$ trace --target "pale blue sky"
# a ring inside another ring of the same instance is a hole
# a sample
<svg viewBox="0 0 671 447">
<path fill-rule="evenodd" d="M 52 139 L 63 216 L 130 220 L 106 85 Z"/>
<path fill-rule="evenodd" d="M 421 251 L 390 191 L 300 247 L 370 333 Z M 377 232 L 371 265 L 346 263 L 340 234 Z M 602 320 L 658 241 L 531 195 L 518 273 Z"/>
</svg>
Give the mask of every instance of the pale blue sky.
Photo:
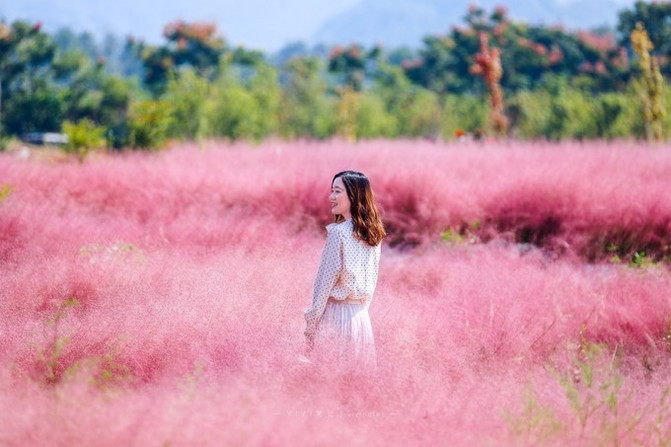
<svg viewBox="0 0 671 447">
<path fill-rule="evenodd" d="M 313 35 L 328 18 L 353 6 L 361 0 L 280 0 L 276 1 L 260 0 L 120 0 L 109 1 L 80 0 L 0 0 L 0 16 L 11 22 L 18 18 L 42 21 L 48 31 L 61 26 L 69 25 L 79 31 L 84 27 L 99 34 L 110 31 L 120 35 L 133 34 L 152 40 L 158 40 L 166 23 L 180 18 L 189 21 L 203 20 L 216 22 L 219 30 L 233 43 L 261 49 L 278 49 L 288 42 L 306 39 Z"/>
<path fill-rule="evenodd" d="M 100 36 L 109 31 L 121 36 L 130 34 L 144 38 L 151 42 L 159 42 L 164 24 L 180 18 L 189 21 L 214 21 L 220 31 L 232 44 L 269 51 L 275 51 L 291 41 L 310 41 L 328 19 L 351 8 L 360 3 L 381 0 L 275 0 L 122 0 L 106 1 L 84 0 L 0 0 L 0 16 L 9 21 L 19 18 L 27 19 L 32 21 L 41 20 L 48 32 L 65 25 L 77 31 L 89 30 Z M 611 0 L 618 5 L 631 5 L 635 0 Z M 513 5 L 520 0 L 501 0 L 502 4 Z M 570 3 L 576 0 L 554 0 L 559 3 Z M 394 0 L 385 0 L 389 4 L 393 4 Z M 583 4 L 595 0 L 582 0 Z M 445 0 L 447 6 L 451 0 Z"/>
</svg>

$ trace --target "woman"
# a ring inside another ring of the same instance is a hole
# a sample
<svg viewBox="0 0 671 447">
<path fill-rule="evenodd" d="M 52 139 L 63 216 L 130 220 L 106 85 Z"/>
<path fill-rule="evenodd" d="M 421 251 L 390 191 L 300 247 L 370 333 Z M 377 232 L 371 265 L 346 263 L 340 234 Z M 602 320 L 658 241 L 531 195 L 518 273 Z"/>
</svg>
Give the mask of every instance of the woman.
<svg viewBox="0 0 671 447">
<path fill-rule="evenodd" d="M 304 311 L 306 322 L 307 355 L 315 362 L 334 361 L 341 366 L 374 371 L 376 364 L 374 338 L 368 310 L 376 287 L 380 254 L 380 244 L 386 233 L 378 212 L 369 180 L 361 172 L 343 171 L 334 176 L 331 187 L 331 212 L 335 217 L 335 223 L 327 226 L 327 237 L 316 279 L 314 285 L 312 306 Z"/>
</svg>

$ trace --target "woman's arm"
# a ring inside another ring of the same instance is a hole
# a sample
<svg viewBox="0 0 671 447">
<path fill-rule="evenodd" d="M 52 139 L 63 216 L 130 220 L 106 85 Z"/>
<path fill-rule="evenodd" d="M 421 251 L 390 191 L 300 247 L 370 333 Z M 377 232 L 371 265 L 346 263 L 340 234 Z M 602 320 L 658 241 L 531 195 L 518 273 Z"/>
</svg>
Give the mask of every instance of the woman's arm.
<svg viewBox="0 0 671 447">
<path fill-rule="evenodd" d="M 313 292 L 313 301 L 312 306 L 304 311 L 307 326 L 305 332 L 306 337 L 310 340 L 314 334 L 318 323 L 324 311 L 327 301 L 340 273 L 342 266 L 342 245 L 339 233 L 335 228 L 329 228 L 325 245 L 322 256 L 320 265 L 314 285 Z"/>
</svg>

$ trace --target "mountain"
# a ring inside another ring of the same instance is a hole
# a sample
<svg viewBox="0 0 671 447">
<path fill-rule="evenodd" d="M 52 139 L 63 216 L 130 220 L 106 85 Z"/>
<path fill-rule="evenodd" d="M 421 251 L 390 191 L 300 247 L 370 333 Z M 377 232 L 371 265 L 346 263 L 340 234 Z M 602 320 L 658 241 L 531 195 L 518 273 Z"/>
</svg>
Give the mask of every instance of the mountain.
<svg viewBox="0 0 671 447">
<path fill-rule="evenodd" d="M 363 0 L 359 4 L 327 21 L 313 37 L 314 41 L 327 44 L 347 44 L 355 41 L 368 46 L 379 43 L 389 47 L 406 46 L 415 47 L 420 45 L 424 35 L 447 33 L 452 26 L 462 24 L 470 4 L 475 3 L 489 12 L 502 3 L 507 3 L 509 15 L 512 19 L 529 23 L 551 25 L 560 24 L 569 29 L 585 29 L 603 26 L 614 26 L 617 21 L 617 11 L 634 2 L 623 0 L 589 0 L 585 1 L 535 0 L 518 0 L 506 2 L 499 0 L 482 0 L 475 2 L 471 0 L 394 0 Z"/>
</svg>

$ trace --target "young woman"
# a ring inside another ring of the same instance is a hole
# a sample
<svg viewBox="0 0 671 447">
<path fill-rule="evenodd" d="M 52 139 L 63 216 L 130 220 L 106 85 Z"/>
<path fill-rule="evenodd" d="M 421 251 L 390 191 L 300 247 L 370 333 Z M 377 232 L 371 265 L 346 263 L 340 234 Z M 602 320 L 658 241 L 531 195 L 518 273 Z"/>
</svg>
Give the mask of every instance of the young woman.
<svg viewBox="0 0 671 447">
<path fill-rule="evenodd" d="M 377 283 L 380 254 L 380 244 L 386 233 L 377 208 L 369 181 L 361 172 L 343 171 L 334 176 L 331 186 L 331 212 L 335 218 L 335 222 L 327 226 L 327 237 L 316 279 L 314 285 L 312 306 L 304 311 L 306 322 L 307 355 L 311 361 L 333 361 L 342 366 L 351 366 L 357 369 L 375 370 L 376 364 L 374 337 L 368 311 Z"/>
</svg>

